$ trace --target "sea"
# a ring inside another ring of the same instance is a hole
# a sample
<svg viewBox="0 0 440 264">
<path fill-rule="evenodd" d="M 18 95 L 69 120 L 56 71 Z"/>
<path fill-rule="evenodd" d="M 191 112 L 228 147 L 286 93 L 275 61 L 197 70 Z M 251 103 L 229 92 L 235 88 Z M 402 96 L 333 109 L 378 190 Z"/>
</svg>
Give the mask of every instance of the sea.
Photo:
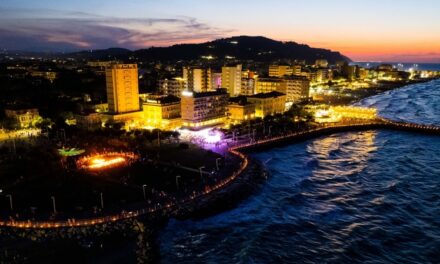
<svg viewBox="0 0 440 264">
<path fill-rule="evenodd" d="M 359 132 L 345 132 L 317 138 L 262 152 L 256 152 L 251 155 L 262 162 L 268 161 L 266 165 L 270 175 L 257 191 L 232 209 L 206 218 L 186 221 L 171 219 L 159 236 L 160 257 L 162 263 L 406 263 L 440 263 L 440 137 L 392 130 L 371 130 Z M 357 105 L 377 108 L 380 115 L 391 119 L 428 124 L 440 125 L 440 79 L 429 82 L 410 85 L 362 100 Z"/>
</svg>

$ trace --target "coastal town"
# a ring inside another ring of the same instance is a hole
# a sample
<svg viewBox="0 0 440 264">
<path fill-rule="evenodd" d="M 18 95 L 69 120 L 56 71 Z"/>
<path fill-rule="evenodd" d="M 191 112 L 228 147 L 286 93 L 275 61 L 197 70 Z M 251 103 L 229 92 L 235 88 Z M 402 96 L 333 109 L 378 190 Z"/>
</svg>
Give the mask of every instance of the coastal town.
<svg viewBox="0 0 440 264">
<path fill-rule="evenodd" d="M 0 189 L 2 210 L 0 224 L 9 236 L 28 237 L 33 241 L 54 240 L 65 232 L 73 237 L 79 236 L 76 230 L 108 234 L 141 218 L 149 224 L 169 216 L 188 217 L 204 210 L 216 210 L 219 204 L 232 201 L 231 194 L 243 191 L 243 184 L 268 178 L 263 165 L 249 158 L 242 150 L 265 146 L 286 140 L 292 140 L 352 128 L 390 127 L 438 132 L 437 127 L 424 127 L 395 123 L 382 119 L 373 108 L 356 107 L 351 105 L 365 97 L 410 84 L 432 80 L 440 77 L 440 72 L 420 70 L 416 64 L 405 70 L 402 65 L 383 64 L 360 66 L 347 60 L 331 61 L 322 58 L 314 60 L 274 61 L 260 63 L 229 58 L 219 60 L 209 54 L 187 64 L 140 61 L 132 57 L 127 60 L 109 59 L 96 60 L 80 58 L 36 57 L 17 54 L 4 54 L 0 64 L 0 77 L 5 87 L 0 99 L 0 105 L 3 113 L 0 132 Z M 16 255 L 7 246 L 0 254 L 5 258 Z M 230 41 L 228 45 L 238 45 L 237 41 Z"/>
</svg>

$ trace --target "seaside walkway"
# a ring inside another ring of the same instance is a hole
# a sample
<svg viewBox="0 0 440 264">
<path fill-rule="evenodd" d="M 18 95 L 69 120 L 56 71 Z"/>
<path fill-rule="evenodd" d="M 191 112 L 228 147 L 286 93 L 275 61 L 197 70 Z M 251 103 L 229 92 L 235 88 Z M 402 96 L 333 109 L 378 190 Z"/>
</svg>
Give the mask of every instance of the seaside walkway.
<svg viewBox="0 0 440 264">
<path fill-rule="evenodd" d="M 236 145 L 229 148 L 229 153 L 239 157 L 241 161 L 239 169 L 233 173 L 228 177 L 221 180 L 214 185 L 208 186 L 202 191 L 191 195 L 179 201 L 156 205 L 127 212 L 123 211 L 119 214 L 83 219 L 49 220 L 41 221 L 7 219 L 9 220 L 0 220 L 0 227 L 4 227 L 34 229 L 67 228 L 90 226 L 119 221 L 121 220 L 150 215 L 157 213 L 164 213 L 173 211 L 179 208 L 216 192 L 222 189 L 240 176 L 247 168 L 249 164 L 249 160 L 245 152 L 251 150 L 262 148 L 269 148 L 279 144 L 285 144 L 293 141 L 300 140 L 341 132 L 374 129 L 388 129 L 422 133 L 436 135 L 440 135 L 440 127 L 436 126 L 394 121 L 382 118 L 371 119 L 360 122 L 338 124 L 324 125 L 315 128 L 300 132 L 287 133 L 283 135 L 257 140 L 253 142 Z"/>
</svg>

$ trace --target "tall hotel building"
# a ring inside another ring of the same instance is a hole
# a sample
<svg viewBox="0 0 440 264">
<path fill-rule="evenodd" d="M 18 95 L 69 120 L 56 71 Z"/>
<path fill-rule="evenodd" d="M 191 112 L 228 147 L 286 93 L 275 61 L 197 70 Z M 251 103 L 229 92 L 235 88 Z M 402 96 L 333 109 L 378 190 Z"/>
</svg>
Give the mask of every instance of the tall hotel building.
<svg viewBox="0 0 440 264">
<path fill-rule="evenodd" d="M 211 80 L 211 69 L 209 68 L 184 67 L 183 67 L 183 80 L 185 81 L 186 85 L 186 90 L 197 92 L 205 92 L 210 90 L 212 85 Z"/>
<path fill-rule="evenodd" d="M 234 66 L 226 66 L 222 67 L 222 88 L 226 88 L 228 92 L 231 96 L 235 96 L 240 94 L 241 93 L 241 89 L 242 65 L 238 65 Z"/>
<path fill-rule="evenodd" d="M 217 89 L 216 91 L 204 92 L 200 93 L 188 91 L 183 91 L 181 99 L 181 113 L 183 126 L 192 129 L 196 129 L 219 124 L 225 122 L 226 117 L 228 110 L 228 101 L 229 97 L 226 89 Z"/>
<path fill-rule="evenodd" d="M 140 110 L 139 96 L 138 79 L 138 70 L 136 64 L 114 64 L 106 68 L 106 83 L 107 99 L 109 106 L 109 113 L 119 114 L 133 112 Z"/>
</svg>

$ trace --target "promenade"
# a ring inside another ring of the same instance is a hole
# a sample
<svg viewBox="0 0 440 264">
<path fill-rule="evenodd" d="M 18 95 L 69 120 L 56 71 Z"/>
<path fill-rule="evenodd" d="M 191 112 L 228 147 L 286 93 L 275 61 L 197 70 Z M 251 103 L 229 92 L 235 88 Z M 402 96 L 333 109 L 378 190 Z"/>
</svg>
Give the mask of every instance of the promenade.
<svg viewBox="0 0 440 264">
<path fill-rule="evenodd" d="M 245 152 L 266 148 L 270 148 L 276 145 L 289 143 L 295 141 L 341 132 L 372 129 L 388 129 L 430 134 L 435 135 L 440 135 L 440 127 L 428 125 L 422 125 L 403 122 L 392 121 L 384 118 L 377 118 L 377 119 L 361 121 L 350 123 L 322 125 L 318 127 L 304 131 L 288 133 L 281 135 L 263 139 L 256 140 L 248 143 L 240 143 L 229 148 L 227 152 L 241 159 L 239 169 L 235 171 L 229 176 L 212 185 L 206 186 L 204 190 L 199 192 L 194 192 L 189 196 L 177 201 L 172 201 L 165 204 L 157 204 L 152 206 L 130 211 L 123 211 L 117 214 L 100 217 L 95 217 L 84 219 L 48 220 L 44 221 L 18 220 L 10 219 L 4 220 L 0 220 L 0 227 L 24 228 L 33 229 L 66 228 L 90 226 L 119 221 L 132 218 L 151 215 L 159 213 L 165 214 L 170 213 L 184 206 L 187 206 L 224 188 L 241 176 L 248 167 L 249 163 L 249 159 Z"/>
</svg>

